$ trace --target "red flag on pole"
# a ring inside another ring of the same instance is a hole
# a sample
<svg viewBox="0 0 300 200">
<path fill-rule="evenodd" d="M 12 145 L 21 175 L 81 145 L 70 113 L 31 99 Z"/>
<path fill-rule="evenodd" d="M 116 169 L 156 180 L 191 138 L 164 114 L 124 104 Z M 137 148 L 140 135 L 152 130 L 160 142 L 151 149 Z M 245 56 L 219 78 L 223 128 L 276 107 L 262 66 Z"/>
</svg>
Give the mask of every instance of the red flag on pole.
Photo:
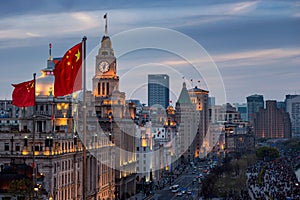
<svg viewBox="0 0 300 200">
<path fill-rule="evenodd" d="M 35 83 L 34 79 L 32 80 L 17 84 L 13 84 L 11 85 L 15 87 L 12 95 L 12 104 L 18 107 L 22 107 L 33 106 L 35 105 Z"/>
<path fill-rule="evenodd" d="M 82 62 L 82 42 L 80 42 L 67 51 L 63 57 L 62 60 L 57 63 L 56 62 L 55 68 L 53 71 L 55 76 L 54 87 L 54 93 L 55 97 L 60 96 L 64 96 L 80 90 L 82 89 L 82 72 L 81 68 Z"/>
</svg>

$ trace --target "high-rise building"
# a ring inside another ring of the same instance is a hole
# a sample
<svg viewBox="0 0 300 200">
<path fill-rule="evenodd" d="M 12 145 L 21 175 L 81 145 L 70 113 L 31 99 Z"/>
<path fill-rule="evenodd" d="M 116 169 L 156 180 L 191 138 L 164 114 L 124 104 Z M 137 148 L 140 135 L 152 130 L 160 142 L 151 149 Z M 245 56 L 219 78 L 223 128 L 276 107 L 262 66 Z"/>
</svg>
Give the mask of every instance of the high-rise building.
<svg viewBox="0 0 300 200">
<path fill-rule="evenodd" d="M 153 106 L 157 104 L 162 106 L 162 107 L 166 109 L 169 105 L 169 76 L 166 74 L 149 74 L 148 77 L 148 105 L 149 107 Z"/>
<path fill-rule="evenodd" d="M 195 152 L 195 147 L 196 146 L 192 145 L 197 133 L 196 118 L 196 111 L 194 103 L 193 105 L 192 103 L 186 87 L 186 83 L 184 81 L 183 86 L 180 95 L 176 103 L 176 120 L 179 124 L 178 133 L 179 141 L 178 139 L 179 146 L 178 144 L 179 154 L 183 155 L 184 158 L 190 161 L 194 160 Z"/>
<path fill-rule="evenodd" d="M 248 121 L 248 117 L 247 104 L 245 103 L 234 103 L 235 104 L 233 104 L 235 108 L 236 106 L 236 110 L 240 113 L 240 116 L 241 120 L 246 121 Z"/>
<path fill-rule="evenodd" d="M 208 105 L 211 106 L 215 106 L 215 97 L 208 97 Z"/>
<path fill-rule="evenodd" d="M 292 137 L 300 137 L 300 95 L 286 95 L 285 103 L 286 107 L 286 112 L 288 112 L 290 116 L 292 127 Z"/>
<path fill-rule="evenodd" d="M 254 118 L 253 122 L 255 137 L 258 138 L 290 138 L 291 136 L 291 124 L 289 114 L 282 109 L 278 109 L 277 106 L 277 102 L 274 100 L 269 100 L 267 101 L 266 102 L 266 109 L 261 108 L 259 111 L 254 114 Z"/>
<path fill-rule="evenodd" d="M 208 132 L 209 122 L 209 96 L 208 98 L 209 91 L 201 89 L 196 86 L 188 91 L 189 97 L 190 95 L 191 102 L 194 106 L 196 116 L 196 120 L 195 123 L 197 133 L 192 144 L 191 144 L 194 149 L 195 155 L 193 156 L 197 157 L 201 157 L 204 153 L 204 151 L 202 148 L 203 140 Z"/>
<path fill-rule="evenodd" d="M 259 111 L 260 108 L 264 108 L 264 100 L 262 95 L 258 95 L 257 94 L 249 96 L 247 98 L 247 104 L 248 116 L 248 120 L 250 123 L 250 125 L 253 124 L 254 114 Z"/>
</svg>

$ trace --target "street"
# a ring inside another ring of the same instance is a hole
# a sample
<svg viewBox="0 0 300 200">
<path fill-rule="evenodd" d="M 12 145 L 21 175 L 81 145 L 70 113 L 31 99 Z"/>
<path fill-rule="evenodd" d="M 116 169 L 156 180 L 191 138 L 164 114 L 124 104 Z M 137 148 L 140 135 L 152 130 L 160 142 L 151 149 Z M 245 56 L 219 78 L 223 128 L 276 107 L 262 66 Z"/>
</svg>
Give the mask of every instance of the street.
<svg viewBox="0 0 300 200">
<path fill-rule="evenodd" d="M 182 193 L 182 196 L 177 196 L 177 193 L 171 193 L 173 192 L 169 189 L 170 185 L 165 186 L 162 190 L 158 190 L 154 192 L 156 193 L 149 199 L 157 200 L 172 199 L 170 200 L 177 199 L 196 199 L 198 196 L 199 190 L 201 185 L 197 182 L 199 181 L 193 182 L 193 180 L 197 178 L 198 174 L 199 173 L 194 173 L 193 175 L 192 171 L 185 171 L 185 172 L 172 182 L 172 186 L 178 184 L 180 189 L 184 188 L 186 192 Z"/>
</svg>

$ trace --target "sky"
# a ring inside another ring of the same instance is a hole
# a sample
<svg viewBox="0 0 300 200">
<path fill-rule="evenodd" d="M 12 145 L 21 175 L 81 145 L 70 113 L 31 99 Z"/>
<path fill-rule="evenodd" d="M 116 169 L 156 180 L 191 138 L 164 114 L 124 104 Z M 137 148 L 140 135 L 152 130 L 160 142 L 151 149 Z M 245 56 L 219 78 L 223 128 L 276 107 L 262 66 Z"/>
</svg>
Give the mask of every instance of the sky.
<svg viewBox="0 0 300 200">
<path fill-rule="evenodd" d="M 214 89 L 214 83 L 224 89 L 225 101 L 233 103 L 238 102 L 246 102 L 246 96 L 254 94 L 263 94 L 265 100 L 272 99 L 283 101 L 286 94 L 300 94 L 300 1 L 240 1 L 236 0 L 222 1 L 209 0 L 173 1 L 127 1 L 119 0 L 113 1 L 85 0 L 75 1 L 63 0 L 41 1 L 28 0 L 24 1 L 10 0 L 0 6 L 0 56 L 2 73 L 0 73 L 0 99 L 10 99 L 13 88 L 11 84 L 30 80 L 35 71 L 39 77 L 41 69 L 45 68 L 49 53 L 48 45 L 52 42 L 52 56 L 57 57 L 62 57 L 66 50 L 80 41 L 83 36 L 87 36 L 87 51 L 93 63 L 94 56 L 104 32 L 104 22 L 103 15 L 108 12 L 108 32 L 111 37 L 115 54 L 118 59 L 118 74 L 120 78 L 120 90 L 125 91 L 128 98 L 138 98 L 146 103 L 147 96 L 146 87 L 148 73 L 170 73 L 171 95 L 172 102 L 177 100 L 183 80 L 187 82 L 189 88 L 197 85 L 210 91 L 211 96 L 218 96 L 219 92 Z M 119 51 L 126 45 L 130 47 L 139 40 L 141 49 L 132 49 L 128 52 Z M 206 68 L 215 70 L 216 78 L 207 77 Z M 187 53 L 200 56 L 196 58 L 199 69 L 195 67 L 194 58 L 183 56 Z M 148 35 L 149 27 L 153 28 L 163 35 Z M 92 74 L 96 70 L 92 62 L 88 67 L 87 71 Z M 170 40 L 171 50 L 163 46 Z M 131 34 L 135 36 L 124 42 L 124 38 Z M 163 36 L 164 30 L 172 36 Z M 144 40 L 155 45 L 145 45 Z M 141 36 L 136 34 L 142 29 Z"/>
</svg>

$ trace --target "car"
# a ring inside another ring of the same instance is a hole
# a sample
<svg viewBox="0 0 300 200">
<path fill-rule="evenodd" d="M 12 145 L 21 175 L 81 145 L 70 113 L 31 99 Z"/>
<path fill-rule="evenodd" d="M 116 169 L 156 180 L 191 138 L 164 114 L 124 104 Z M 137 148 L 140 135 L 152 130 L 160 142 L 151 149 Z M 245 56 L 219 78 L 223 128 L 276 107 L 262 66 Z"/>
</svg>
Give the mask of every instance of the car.
<svg viewBox="0 0 300 200">
<path fill-rule="evenodd" d="M 187 191 L 188 196 L 189 195 L 193 194 L 192 193 L 192 192 L 189 188 Z"/>
<path fill-rule="evenodd" d="M 184 194 L 186 193 L 187 189 L 188 188 L 181 188 L 181 193 Z"/>
<path fill-rule="evenodd" d="M 169 187 L 170 190 L 174 190 L 179 188 L 179 185 L 173 185 Z"/>
<path fill-rule="evenodd" d="M 180 189 L 178 188 L 176 189 L 174 189 L 170 192 L 175 193 L 180 192 Z"/>
<path fill-rule="evenodd" d="M 198 177 L 196 178 L 203 178 L 204 177 L 202 173 L 199 173 Z"/>
<path fill-rule="evenodd" d="M 181 192 L 179 192 L 175 195 L 179 196 L 183 196 L 183 193 Z"/>
</svg>

